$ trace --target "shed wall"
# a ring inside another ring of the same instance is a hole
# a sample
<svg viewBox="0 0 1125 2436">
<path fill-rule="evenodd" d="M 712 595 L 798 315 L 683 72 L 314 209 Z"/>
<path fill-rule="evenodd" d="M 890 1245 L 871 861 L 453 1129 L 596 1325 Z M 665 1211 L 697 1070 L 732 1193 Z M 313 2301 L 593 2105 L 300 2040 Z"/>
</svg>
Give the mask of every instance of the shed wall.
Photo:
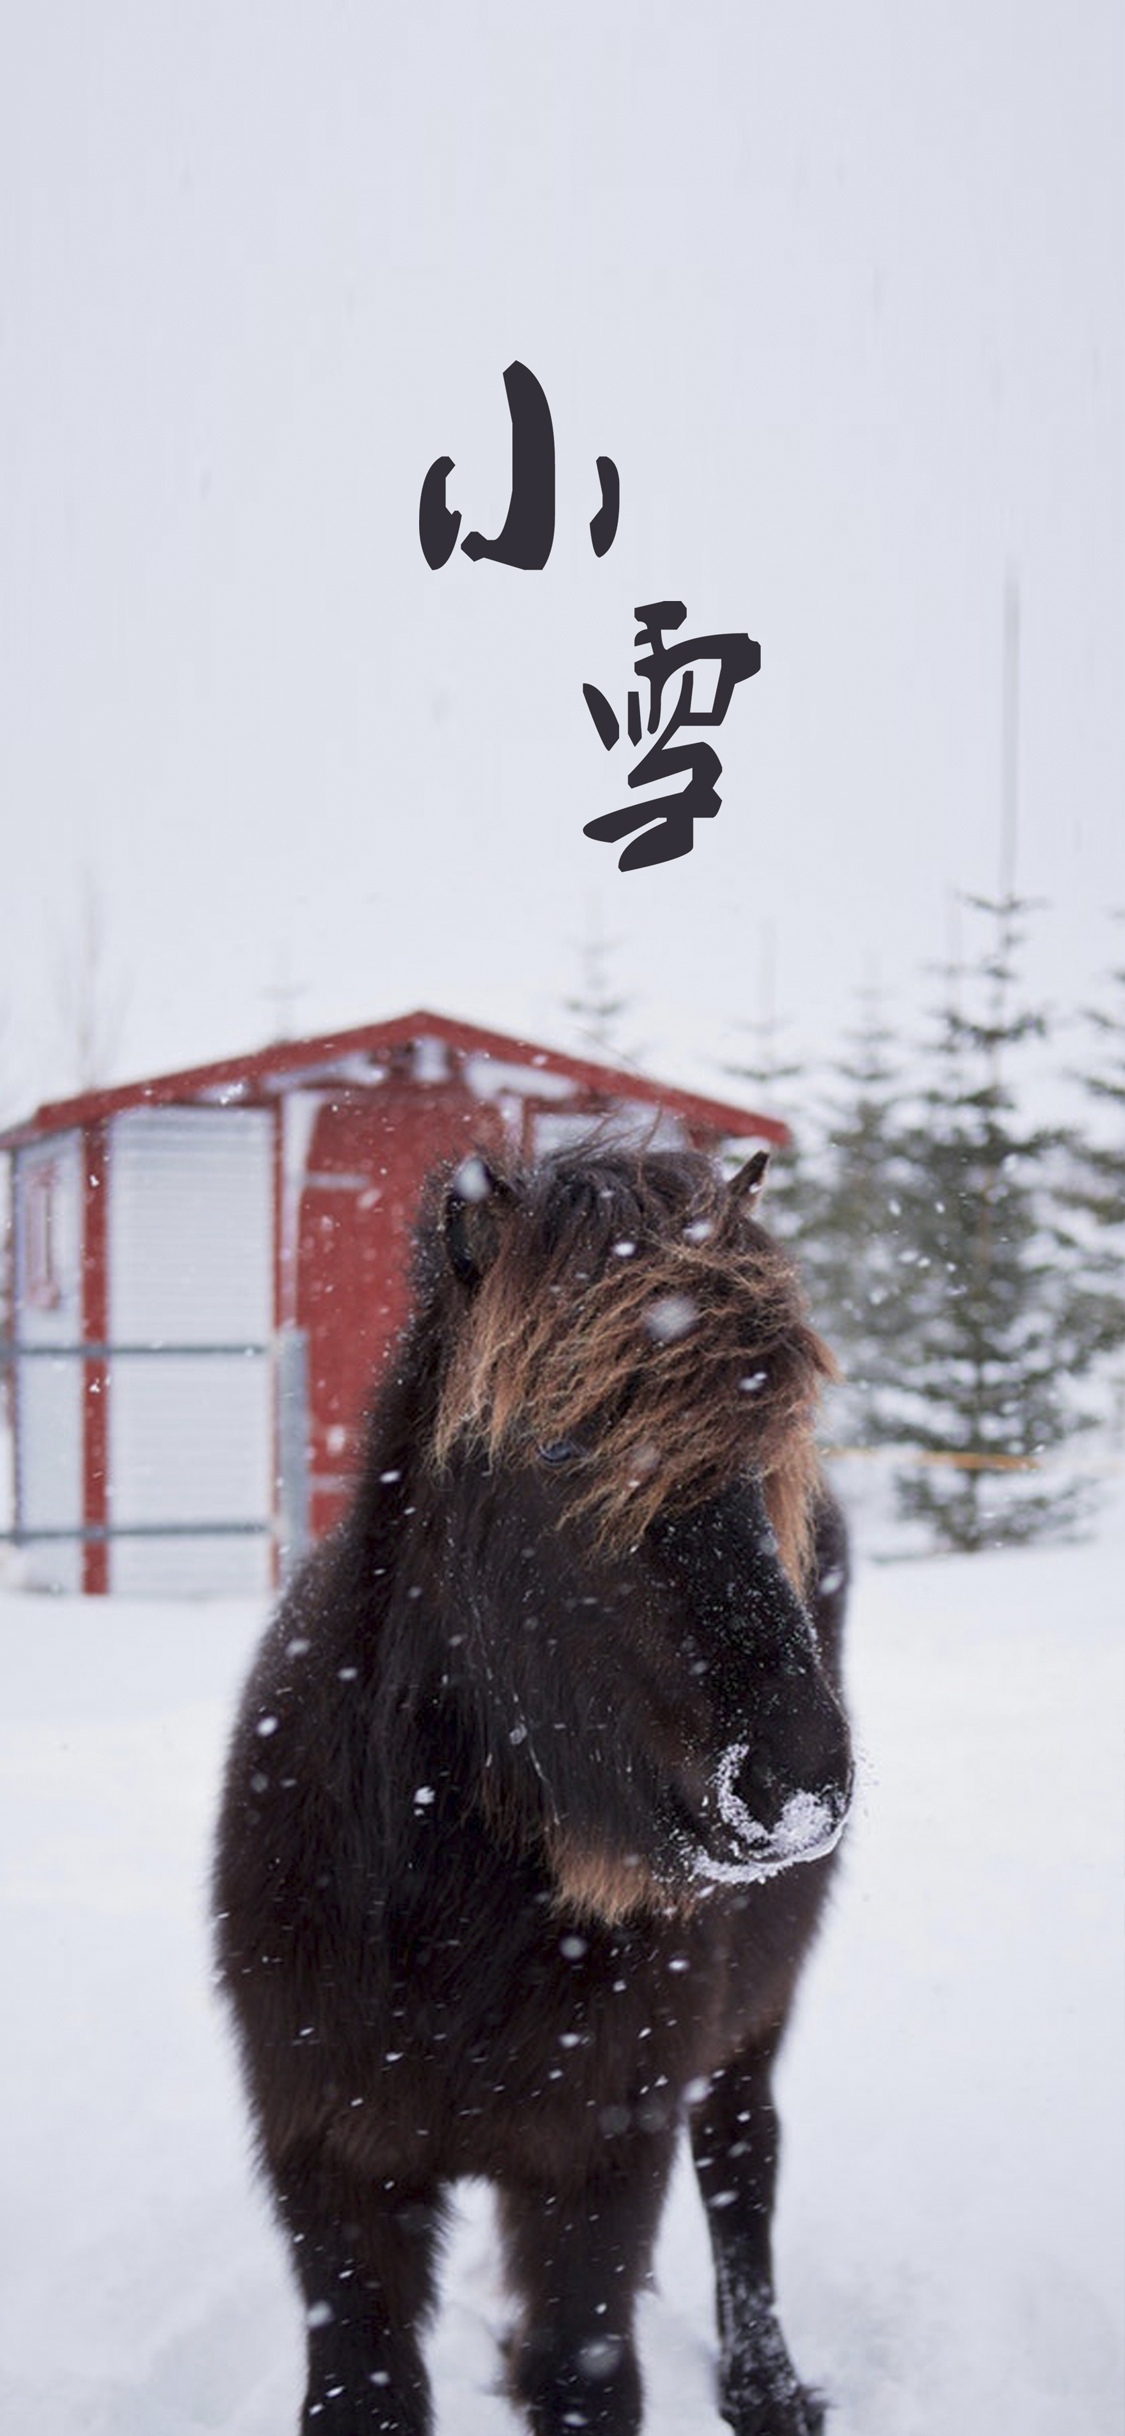
<svg viewBox="0 0 1125 2436">
<path fill-rule="evenodd" d="M 314 1539 L 331 1527 L 345 1508 L 359 1458 L 364 1415 L 392 1344 L 409 1308 L 410 1232 L 423 1182 L 434 1165 L 477 1146 L 499 1148 L 504 1132 L 498 1110 L 478 1104 L 444 1074 L 421 1085 L 410 1075 L 364 1093 L 338 1093 L 322 1100 L 312 1125 L 299 1197 L 296 1256 L 296 1315 L 308 1347 L 310 1522 Z"/>
</svg>

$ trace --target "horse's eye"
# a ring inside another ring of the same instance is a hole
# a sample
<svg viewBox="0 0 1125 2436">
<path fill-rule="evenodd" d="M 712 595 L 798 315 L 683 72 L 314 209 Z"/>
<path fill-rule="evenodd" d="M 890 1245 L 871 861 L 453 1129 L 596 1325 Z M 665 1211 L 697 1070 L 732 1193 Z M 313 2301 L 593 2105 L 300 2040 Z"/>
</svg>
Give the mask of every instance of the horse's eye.
<svg viewBox="0 0 1125 2436">
<path fill-rule="evenodd" d="M 538 1446 L 537 1451 L 540 1460 L 550 1465 L 561 1465 L 575 1459 L 581 1451 L 576 1442 L 572 1440 L 563 1439 L 549 1444 Z"/>
</svg>

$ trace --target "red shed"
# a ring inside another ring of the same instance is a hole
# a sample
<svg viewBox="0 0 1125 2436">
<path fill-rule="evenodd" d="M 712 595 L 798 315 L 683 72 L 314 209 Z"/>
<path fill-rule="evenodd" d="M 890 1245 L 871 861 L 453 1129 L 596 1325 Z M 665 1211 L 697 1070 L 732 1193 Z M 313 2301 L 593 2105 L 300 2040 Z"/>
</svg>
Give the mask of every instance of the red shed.
<svg viewBox="0 0 1125 2436">
<path fill-rule="evenodd" d="M 713 1149 L 728 1138 L 786 1141 L 780 1121 L 450 1018 L 423 1012 L 47 1105 L 0 1138 L 13 1160 L 14 1539 L 24 1547 L 27 1578 L 47 1588 L 152 1592 L 258 1590 L 337 1518 L 347 1492 L 372 1376 L 405 1314 L 407 1236 L 422 1180 L 437 1160 L 470 1148 L 512 1144 L 533 1155 L 605 1119 L 653 1138 Z"/>
</svg>

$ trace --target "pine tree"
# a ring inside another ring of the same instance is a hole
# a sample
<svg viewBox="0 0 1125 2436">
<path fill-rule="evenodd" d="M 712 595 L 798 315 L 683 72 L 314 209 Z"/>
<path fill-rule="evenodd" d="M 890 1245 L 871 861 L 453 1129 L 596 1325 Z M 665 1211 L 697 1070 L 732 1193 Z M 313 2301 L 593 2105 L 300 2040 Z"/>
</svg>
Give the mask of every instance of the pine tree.
<svg viewBox="0 0 1125 2436">
<path fill-rule="evenodd" d="M 103 890 L 91 865 L 84 865 L 77 876 L 75 911 L 68 936 L 56 955 L 55 978 L 59 1034 L 68 1069 L 68 1088 L 81 1092 L 105 1083 L 117 1053 L 128 994 L 127 986 L 114 978 Z"/>
<path fill-rule="evenodd" d="M 842 1363 L 843 1383 L 830 1408 L 833 1435 L 868 1445 L 879 1444 L 897 1431 L 892 1392 L 899 1375 L 903 1310 L 903 1273 L 900 1263 L 902 1194 L 906 1187 L 904 1086 L 874 980 L 860 991 L 860 1021 L 850 1038 L 851 1054 L 838 1060 L 817 1157 L 805 1181 L 798 1249 L 815 1318 Z"/>
<path fill-rule="evenodd" d="M 580 945 L 582 976 L 578 992 L 563 999 L 564 1009 L 572 1018 L 583 1047 L 590 1047 L 610 1061 L 638 1064 L 639 1052 L 627 1050 L 621 1043 L 620 1026 L 630 1004 L 611 979 L 612 960 L 618 943 L 606 938 L 597 909 L 592 904 L 587 907 L 586 929 Z"/>
<path fill-rule="evenodd" d="M 1098 1298 L 1101 1324 L 1100 1353 L 1108 1358 L 1125 1344 L 1125 969 L 1119 968 L 1109 976 L 1115 997 L 1108 1007 L 1084 1009 L 1094 1052 L 1090 1065 L 1076 1079 L 1091 1103 L 1097 1139 L 1087 1129 L 1069 1128 L 1064 1139 L 1064 1168 L 1059 1187 L 1063 1237 L 1075 1261 L 1081 1264 L 1091 1294 Z M 1118 1425 L 1125 1419 L 1125 1382 L 1118 1381 Z"/>
<path fill-rule="evenodd" d="M 954 983 L 940 1012 L 933 1076 L 922 1092 L 921 1119 L 907 1138 L 909 1172 L 903 1195 L 901 1384 L 893 1398 L 897 1428 L 934 1461 L 900 1473 L 896 1483 L 899 1511 L 926 1524 L 939 1544 L 964 1550 L 1025 1541 L 1072 1524 L 1084 1503 L 1081 1482 L 1046 1483 L 1034 1471 L 1040 1457 L 1060 1449 L 1088 1418 L 1077 1409 L 1071 1389 L 1097 1359 L 1103 1320 L 1088 1281 L 1071 1261 L 1049 1190 L 1048 1167 L 1058 1134 L 1020 1124 L 1009 1073 L 1018 1045 L 1045 1031 L 1045 1017 L 1012 1005 L 1022 903 L 1009 893 L 998 900 L 968 900 L 992 922 L 993 944 L 976 973 L 975 1012 L 964 1012 Z"/>
<path fill-rule="evenodd" d="M 747 1054 L 721 1064 L 722 1076 L 746 1087 L 762 1105 L 760 1112 L 778 1115 L 790 1126 L 790 1140 L 771 1151 L 767 1190 L 769 1199 L 767 1223 L 776 1236 L 802 1257 L 812 1191 L 806 1159 L 807 1130 L 792 1106 L 806 1080 L 806 1070 L 801 1061 L 782 1052 L 780 1035 L 787 1028 L 776 1012 L 776 931 L 769 920 L 762 927 L 758 1017 L 741 1020 L 736 1028 L 748 1038 Z"/>
<path fill-rule="evenodd" d="M 1100 1072 L 1096 1063 L 1079 1078 L 1090 1099 L 1114 1121 L 1114 1140 L 1096 1141 L 1071 1139 L 1082 1174 L 1073 1198 L 1101 1226 L 1120 1235 L 1125 1228 L 1125 968 L 1118 968 L 1109 976 L 1117 1000 L 1107 1008 L 1088 1008 L 1084 1014 L 1103 1056 Z"/>
</svg>

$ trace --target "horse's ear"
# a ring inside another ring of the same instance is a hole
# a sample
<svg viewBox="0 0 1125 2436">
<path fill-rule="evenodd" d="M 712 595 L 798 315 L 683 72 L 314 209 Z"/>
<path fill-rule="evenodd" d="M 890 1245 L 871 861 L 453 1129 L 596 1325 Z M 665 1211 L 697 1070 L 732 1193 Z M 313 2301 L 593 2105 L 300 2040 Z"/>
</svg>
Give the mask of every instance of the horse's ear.
<svg viewBox="0 0 1125 2436">
<path fill-rule="evenodd" d="M 441 1230 L 446 1254 L 455 1275 L 468 1287 L 477 1287 L 495 1257 L 505 1216 L 518 1198 L 512 1186 L 496 1174 L 479 1152 L 462 1161 L 451 1178 L 444 1197 Z"/>
<path fill-rule="evenodd" d="M 729 1210 L 751 1208 L 761 1194 L 771 1153 L 767 1150 L 761 1150 L 754 1153 L 736 1173 L 727 1186 L 727 1206 Z"/>
</svg>

